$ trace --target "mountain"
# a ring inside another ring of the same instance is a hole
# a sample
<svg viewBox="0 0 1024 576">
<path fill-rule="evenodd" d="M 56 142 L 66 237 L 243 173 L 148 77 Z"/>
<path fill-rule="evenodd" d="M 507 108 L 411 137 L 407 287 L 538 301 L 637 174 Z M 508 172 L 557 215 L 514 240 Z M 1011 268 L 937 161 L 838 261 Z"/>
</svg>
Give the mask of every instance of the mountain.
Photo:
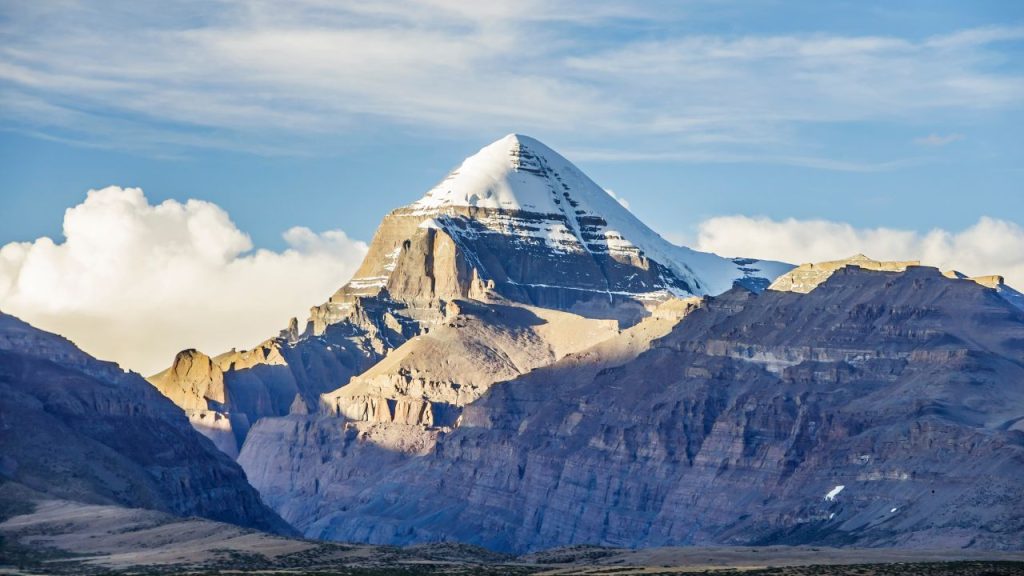
<svg viewBox="0 0 1024 576">
<path fill-rule="evenodd" d="M 673 245 L 660 237 L 566 159 L 535 139 L 511 133 L 470 157 L 419 200 L 388 215 L 379 228 L 364 263 L 350 283 L 336 294 L 323 310 L 325 319 L 342 310 L 353 295 L 378 295 L 382 289 L 394 297 L 412 301 L 445 298 L 464 298 L 489 292 L 512 301 L 579 313 L 634 321 L 644 315 L 645 304 L 673 297 L 722 293 L 737 281 L 758 290 L 792 266 L 740 258 L 728 259 Z"/>
<path fill-rule="evenodd" d="M 566 545 L 654 546 L 762 544 L 1005 549 L 1023 548 L 1024 450 L 1024 298 L 996 276 L 972 278 L 907 262 L 879 262 L 860 255 L 845 260 L 793 266 L 698 253 L 663 241 L 565 159 L 533 139 L 511 134 L 470 157 L 424 197 L 385 216 L 355 277 L 309 315 L 254 349 L 210 357 L 193 350 L 180 353 L 171 367 L 149 380 L 188 412 L 194 425 L 234 456 L 267 503 L 307 537 L 383 544 L 458 541 L 516 553 Z"/>
<path fill-rule="evenodd" d="M 263 419 L 253 427 L 239 458 L 253 483 L 277 510 L 310 537 L 390 544 L 448 540 L 519 552 L 573 544 L 631 546 L 802 544 L 874 547 L 1024 549 L 1024 348 L 1024 313 L 1005 299 L 998 289 L 923 267 L 896 263 L 863 267 L 853 264 L 835 267 L 805 291 L 769 290 L 757 294 L 740 285 L 721 295 L 677 305 L 677 314 L 655 327 L 655 315 L 604 341 L 507 381 L 494 384 L 462 410 L 458 426 L 435 432 L 430 445 L 418 451 L 385 441 L 346 418 L 325 414 Z"/>
<path fill-rule="evenodd" d="M 0 485 L 18 484 L 49 497 L 89 503 L 151 509 L 181 516 L 197 516 L 283 534 L 295 532 L 262 502 L 257 492 L 248 484 L 241 468 L 193 429 L 181 411 L 137 374 L 125 373 L 115 365 L 92 358 L 61 337 L 37 329 L 7 314 L 0 314 Z"/>
<path fill-rule="evenodd" d="M 489 145 L 467 159 L 421 199 L 388 214 L 378 228 L 365 259 L 355 276 L 325 303 L 313 308 L 304 327 L 296 319 L 279 335 L 248 351 L 232 351 L 213 357 L 191 349 L 181 352 L 168 369 L 148 379 L 189 414 L 191 422 L 227 453 L 236 456 L 252 425 L 262 418 L 320 411 L 322 394 L 346 387 L 326 399 L 335 412 L 359 416 L 360 421 L 455 422 L 463 405 L 481 395 L 493 381 L 515 377 L 638 323 L 662 303 L 681 297 L 721 293 L 737 283 L 760 291 L 791 265 L 740 258 L 729 259 L 676 246 L 657 235 L 566 159 L 533 138 L 511 134 Z M 455 353 L 479 375 L 468 388 L 453 379 L 453 365 L 439 372 L 435 357 Z M 396 401 L 417 414 L 395 417 Z M 444 344 L 428 334 L 437 329 L 447 334 Z M 374 372 L 345 386 L 373 366 Z M 399 349 L 401 359 L 383 360 Z"/>
</svg>

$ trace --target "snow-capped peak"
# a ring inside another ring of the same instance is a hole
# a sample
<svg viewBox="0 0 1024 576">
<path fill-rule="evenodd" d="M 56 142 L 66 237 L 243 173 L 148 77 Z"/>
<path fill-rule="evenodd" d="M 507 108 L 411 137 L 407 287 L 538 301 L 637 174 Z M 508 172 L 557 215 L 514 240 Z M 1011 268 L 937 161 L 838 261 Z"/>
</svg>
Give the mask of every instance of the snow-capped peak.
<svg viewBox="0 0 1024 576">
<path fill-rule="evenodd" d="M 586 251 L 614 253 L 638 252 L 669 268 L 698 294 L 715 294 L 728 290 L 736 279 L 752 276 L 773 278 L 789 269 L 789 265 L 765 262 L 752 266 L 753 260 L 732 260 L 671 244 L 648 227 L 572 163 L 538 140 L 521 134 L 508 134 L 466 159 L 423 197 L 405 209 L 410 213 L 433 217 L 446 211 L 473 208 L 551 215 L 553 223 L 551 229 L 542 231 L 547 237 L 556 239 L 552 246 L 565 245 L 565 236 L 576 237 Z"/>
<path fill-rule="evenodd" d="M 586 180 L 585 191 L 594 188 L 602 194 L 607 195 L 568 161 L 536 139 L 521 134 L 508 134 L 466 159 L 442 181 L 412 206 L 427 209 L 449 206 L 471 206 L 493 209 L 519 210 L 542 213 L 561 213 L 563 198 L 554 179 Z"/>
</svg>

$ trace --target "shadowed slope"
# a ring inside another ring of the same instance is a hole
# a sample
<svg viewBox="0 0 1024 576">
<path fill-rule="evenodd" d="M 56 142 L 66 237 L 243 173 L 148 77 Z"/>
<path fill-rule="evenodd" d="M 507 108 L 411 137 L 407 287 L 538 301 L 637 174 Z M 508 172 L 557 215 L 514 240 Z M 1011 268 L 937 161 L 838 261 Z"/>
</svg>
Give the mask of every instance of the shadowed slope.
<svg viewBox="0 0 1024 576">
<path fill-rule="evenodd" d="M 242 469 L 189 426 L 183 412 L 136 374 L 122 372 L 116 365 L 95 360 L 60 337 L 36 329 L 8 315 L 0 314 L 0 446 L 0 475 L 48 495 L 85 502 L 146 508 L 187 516 L 200 516 L 269 531 L 292 533 L 292 529 L 263 504 L 257 492 L 247 482 Z"/>
</svg>

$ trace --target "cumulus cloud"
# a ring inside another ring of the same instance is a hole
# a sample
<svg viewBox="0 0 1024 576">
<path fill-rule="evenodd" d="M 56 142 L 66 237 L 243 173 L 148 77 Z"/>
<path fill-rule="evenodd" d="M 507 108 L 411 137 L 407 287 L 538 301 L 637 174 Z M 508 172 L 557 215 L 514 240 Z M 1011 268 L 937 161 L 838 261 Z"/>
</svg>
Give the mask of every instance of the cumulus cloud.
<svg viewBox="0 0 1024 576">
<path fill-rule="evenodd" d="M 211 202 L 191 199 L 183 203 L 171 200 L 151 206 L 141 189 L 110 187 L 89 192 L 84 202 L 67 210 L 63 222 L 64 242 L 56 242 L 46 236 L 31 242 L 6 244 L 0 250 L 0 308 L 40 327 L 67 336 L 88 352 L 148 375 L 166 366 L 179 349 L 194 347 L 215 354 L 233 347 L 247 347 L 277 333 L 293 315 L 305 319 L 309 307 L 324 300 L 354 273 L 368 247 L 337 229 L 319 234 L 298 226 L 283 234 L 288 248 L 280 252 L 254 248 L 249 236 L 237 228 L 225 211 Z"/>
<path fill-rule="evenodd" d="M 993 274 L 1004 275 L 1008 283 L 1018 288 L 1024 288 L 1024 228 L 1013 222 L 984 216 L 973 225 L 961 231 L 933 230 L 926 233 L 888 228 L 858 228 L 846 223 L 823 220 L 776 220 L 743 216 L 728 216 L 708 219 L 699 226 L 696 248 L 724 255 L 738 255 L 797 263 L 841 259 L 861 252 L 875 259 L 896 260 L 920 260 L 922 264 L 960 271 L 971 276 Z"/>
</svg>

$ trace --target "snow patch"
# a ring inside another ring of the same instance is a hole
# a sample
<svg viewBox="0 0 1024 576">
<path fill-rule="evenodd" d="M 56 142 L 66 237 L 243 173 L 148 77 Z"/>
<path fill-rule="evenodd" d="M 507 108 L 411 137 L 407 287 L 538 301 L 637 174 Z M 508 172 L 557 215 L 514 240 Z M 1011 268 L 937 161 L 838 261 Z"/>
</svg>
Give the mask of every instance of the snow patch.
<svg viewBox="0 0 1024 576">
<path fill-rule="evenodd" d="M 845 489 L 845 485 L 837 485 L 824 496 L 824 500 L 829 502 L 834 501 L 836 497 L 840 493 Z"/>
</svg>

